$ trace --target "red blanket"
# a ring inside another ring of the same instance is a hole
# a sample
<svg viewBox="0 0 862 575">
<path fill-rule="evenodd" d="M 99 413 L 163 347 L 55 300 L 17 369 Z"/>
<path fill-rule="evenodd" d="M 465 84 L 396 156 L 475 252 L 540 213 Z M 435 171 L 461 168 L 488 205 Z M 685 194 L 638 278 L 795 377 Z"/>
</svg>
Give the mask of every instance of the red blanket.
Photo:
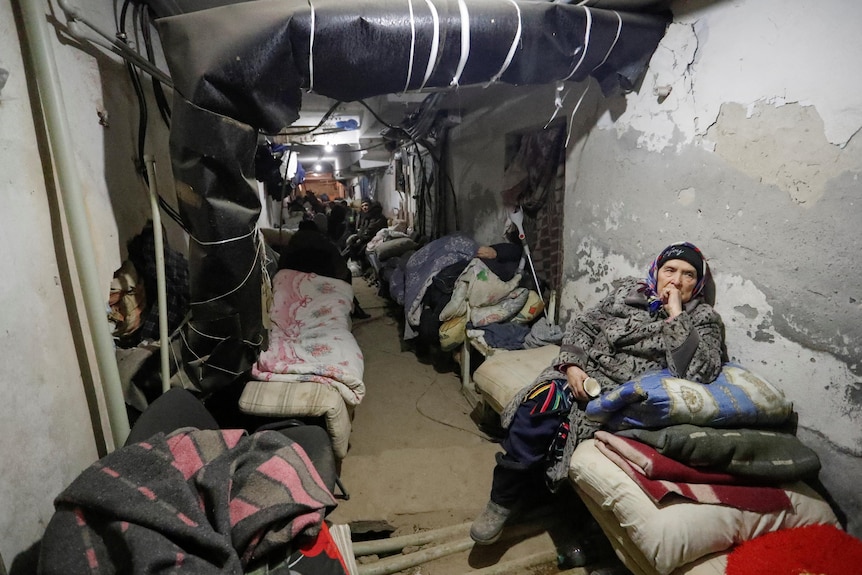
<svg viewBox="0 0 862 575">
<path fill-rule="evenodd" d="M 659 503 L 672 493 L 700 503 L 721 504 L 745 510 L 766 513 L 792 508 L 791 501 L 783 489 L 771 486 L 746 484 L 744 480 L 726 473 L 714 473 L 693 468 L 662 455 L 651 446 L 634 440 L 603 431 L 598 431 L 595 436 L 597 448 L 630 476 L 654 502 Z"/>
</svg>

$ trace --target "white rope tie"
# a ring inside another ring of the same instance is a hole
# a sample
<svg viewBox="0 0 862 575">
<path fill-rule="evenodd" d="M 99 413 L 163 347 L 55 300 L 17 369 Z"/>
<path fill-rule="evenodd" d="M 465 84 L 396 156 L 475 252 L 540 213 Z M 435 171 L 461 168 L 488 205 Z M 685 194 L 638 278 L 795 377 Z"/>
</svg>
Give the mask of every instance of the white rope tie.
<svg viewBox="0 0 862 575">
<path fill-rule="evenodd" d="M 606 61 L 612 52 L 615 47 L 618 40 L 620 38 L 622 26 L 622 19 L 619 13 L 615 11 L 612 11 L 618 20 L 618 24 L 617 28 L 616 35 L 613 42 L 609 48 L 605 56 L 602 60 L 597 66 L 593 68 L 593 72 L 594 71 L 603 65 Z"/>
<path fill-rule="evenodd" d="M 588 51 L 592 24 L 592 17 L 590 9 L 586 7 L 584 7 L 586 18 L 586 22 L 584 38 L 584 46 L 581 52 L 581 56 L 577 63 L 569 75 L 562 80 L 566 81 L 569 80 L 579 68 L 585 58 L 587 51 Z"/>
<path fill-rule="evenodd" d="M 212 241 L 202 241 L 198 239 L 193 235 L 189 234 L 190 239 L 194 240 L 198 245 L 204 246 L 208 246 L 221 245 L 245 239 L 252 235 L 257 233 L 257 229 L 243 235 L 232 238 L 220 240 Z"/>
<path fill-rule="evenodd" d="M 189 305 L 203 305 L 226 297 L 234 293 L 240 289 L 246 284 L 259 261 L 260 257 L 260 250 L 255 250 L 255 257 L 251 267 L 243 281 L 235 288 L 221 295 L 211 298 L 207 300 L 190 302 L 192 303 Z"/>
<path fill-rule="evenodd" d="M 311 0 L 308 0 L 308 5 L 310 9 L 311 21 L 311 27 L 309 37 L 309 85 L 308 92 L 312 92 L 314 87 L 314 70 L 313 61 L 314 41 L 316 22 L 316 15 L 314 7 Z"/>
<path fill-rule="evenodd" d="M 520 8 L 514 0 L 508 0 L 516 10 L 518 20 L 517 29 L 506 58 L 501 68 L 483 87 L 487 87 L 499 80 L 499 79 L 508 68 L 512 61 L 518 45 L 520 43 L 522 32 L 522 18 Z"/>
<path fill-rule="evenodd" d="M 564 85 L 563 81 L 559 81 L 556 86 L 555 91 L 554 105 L 555 107 L 554 111 L 551 117 L 542 129 L 546 129 L 555 118 L 562 107 L 566 96 L 568 95 L 569 91 L 567 90 L 565 94 L 561 95 Z"/>
<path fill-rule="evenodd" d="M 407 92 L 412 78 L 413 60 L 414 60 L 416 39 L 415 17 L 412 0 L 408 0 L 410 19 L 411 36 L 410 53 L 408 65 L 408 71 L 404 89 L 404 92 Z"/>
<path fill-rule="evenodd" d="M 451 81 L 449 86 L 458 86 L 463 71 L 469 58 L 470 48 L 470 20 L 469 11 L 464 0 L 459 0 L 458 2 L 461 21 L 461 51 L 460 58 L 455 75 Z"/>
<path fill-rule="evenodd" d="M 202 332 L 194 326 L 190 321 L 188 325 L 190 330 L 191 330 L 200 336 L 205 338 L 214 340 L 219 341 L 223 341 L 227 339 L 227 337 L 221 337 L 208 334 Z"/>
<path fill-rule="evenodd" d="M 572 126 L 575 115 L 581 104 L 586 94 L 589 89 L 589 83 L 588 83 L 576 104 L 572 112 L 571 117 L 567 130 L 567 135 L 565 144 L 565 148 L 568 148 L 569 143 L 570 139 L 571 131 Z"/>
<path fill-rule="evenodd" d="M 194 359 L 200 362 L 210 368 L 232 375 L 236 376 L 243 372 L 236 372 L 228 370 L 219 366 L 210 364 L 207 360 L 210 356 L 203 357 L 199 355 L 194 351 L 183 333 L 181 336 L 186 349 L 193 355 Z M 214 339 L 224 340 L 228 338 L 215 338 Z M 190 324 L 189 323 L 191 329 L 195 329 Z"/>
<path fill-rule="evenodd" d="M 431 13 L 433 24 L 433 30 L 432 43 L 424 77 L 422 84 L 419 88 L 420 91 L 424 89 L 429 79 L 436 64 L 440 43 L 440 26 L 439 15 L 435 6 L 431 0 L 425 0 Z"/>
</svg>

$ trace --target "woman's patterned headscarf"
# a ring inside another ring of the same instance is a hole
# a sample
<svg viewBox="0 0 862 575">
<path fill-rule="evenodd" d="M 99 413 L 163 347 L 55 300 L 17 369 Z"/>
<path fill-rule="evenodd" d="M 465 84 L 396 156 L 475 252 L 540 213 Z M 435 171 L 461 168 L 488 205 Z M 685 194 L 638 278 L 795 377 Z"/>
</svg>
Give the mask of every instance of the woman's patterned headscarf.
<svg viewBox="0 0 862 575">
<path fill-rule="evenodd" d="M 709 276 L 709 269 L 706 258 L 698 248 L 689 242 L 678 242 L 668 246 L 653 260 L 646 278 L 640 282 L 642 287 L 638 290 L 647 296 L 649 310 L 651 314 L 656 314 L 662 309 L 663 303 L 657 293 L 657 273 L 664 261 L 671 259 L 683 259 L 688 262 L 690 258 L 674 258 L 672 252 L 679 251 L 681 247 L 686 251 L 692 250 L 700 257 L 702 268 L 698 270 L 696 262 L 690 262 L 697 270 L 698 274 L 698 280 L 692 292 L 692 299 L 701 294 Z"/>
</svg>

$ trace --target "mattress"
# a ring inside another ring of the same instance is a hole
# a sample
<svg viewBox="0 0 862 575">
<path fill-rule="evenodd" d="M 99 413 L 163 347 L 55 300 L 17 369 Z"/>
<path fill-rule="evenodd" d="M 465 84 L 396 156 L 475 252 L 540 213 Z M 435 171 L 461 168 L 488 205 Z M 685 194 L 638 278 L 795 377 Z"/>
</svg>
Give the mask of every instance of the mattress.
<svg viewBox="0 0 862 575">
<path fill-rule="evenodd" d="M 518 350 L 494 350 L 476 370 L 473 375 L 473 380 L 477 389 L 488 403 L 497 413 L 501 413 L 503 409 L 516 394 L 525 386 L 529 384 L 546 368 L 555 360 L 559 353 L 559 345 L 547 345 L 537 348 Z"/>
<path fill-rule="evenodd" d="M 351 412 L 338 391 L 331 387 L 315 382 L 265 382 L 252 380 L 246 384 L 238 403 L 240 410 L 244 413 L 267 417 L 289 418 L 294 417 L 322 417 L 331 440 L 334 454 L 337 459 L 343 459 L 347 454 L 352 424 Z"/>
<path fill-rule="evenodd" d="M 350 312 L 353 304 L 353 292 L 350 284 L 342 280 L 286 269 L 278 272 L 273 279 L 273 300 L 269 312 L 269 346 L 260 354 L 251 371 L 252 380 L 247 383 L 239 400 L 239 407 L 242 412 L 265 417 L 323 417 L 332 441 L 334 454 L 340 460 L 346 456 L 351 428 L 351 412 L 365 395 L 363 354 L 351 332 Z"/>
<path fill-rule="evenodd" d="M 811 524 L 840 524 L 828 503 L 802 481 L 782 485 L 791 502 L 791 509 L 767 513 L 745 511 L 724 505 L 698 503 L 681 500 L 656 505 L 625 472 L 598 450 L 595 440 L 588 440 L 578 445 L 570 463 L 569 478 L 589 509 L 610 539 L 622 561 L 637 575 L 711 575 L 724 573 L 725 554 L 738 544 L 769 532 Z"/>
</svg>

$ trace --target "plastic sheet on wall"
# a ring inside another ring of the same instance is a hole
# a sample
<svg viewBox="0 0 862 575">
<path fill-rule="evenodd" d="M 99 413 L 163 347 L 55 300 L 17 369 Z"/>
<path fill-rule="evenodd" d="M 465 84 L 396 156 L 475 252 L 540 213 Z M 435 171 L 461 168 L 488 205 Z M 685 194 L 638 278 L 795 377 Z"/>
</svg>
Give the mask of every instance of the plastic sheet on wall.
<svg viewBox="0 0 862 575">
<path fill-rule="evenodd" d="M 345 2 L 341 0 L 258 0 L 233 3 L 226 0 L 150 0 L 152 6 L 175 14 L 155 20 L 174 85 L 175 111 L 171 127 L 171 153 L 181 212 L 191 234 L 190 273 L 192 316 L 186 339 L 189 361 L 199 367 L 196 377 L 203 389 L 216 389 L 249 367 L 265 337 L 261 311 L 262 255 L 255 229 L 260 208 L 253 177 L 254 156 L 259 132 L 274 133 L 297 120 L 304 90 L 342 101 L 352 101 L 389 93 L 495 83 L 524 85 L 597 78 L 605 93 L 631 89 L 641 76 L 669 21 L 666 14 L 637 14 L 562 3 L 508 0 L 382 0 Z"/>
<path fill-rule="evenodd" d="M 172 125 L 185 127 L 171 130 L 170 146 L 180 214 L 190 232 L 189 256 L 190 317 L 183 335 L 182 355 L 186 373 L 205 395 L 224 387 L 250 368 L 265 337 L 262 321 L 261 286 L 264 252 L 259 235 L 255 232 L 260 209 L 257 191 L 250 179 L 253 170 L 257 139 L 257 132 L 246 125 L 178 100 L 174 105 Z"/>
</svg>

